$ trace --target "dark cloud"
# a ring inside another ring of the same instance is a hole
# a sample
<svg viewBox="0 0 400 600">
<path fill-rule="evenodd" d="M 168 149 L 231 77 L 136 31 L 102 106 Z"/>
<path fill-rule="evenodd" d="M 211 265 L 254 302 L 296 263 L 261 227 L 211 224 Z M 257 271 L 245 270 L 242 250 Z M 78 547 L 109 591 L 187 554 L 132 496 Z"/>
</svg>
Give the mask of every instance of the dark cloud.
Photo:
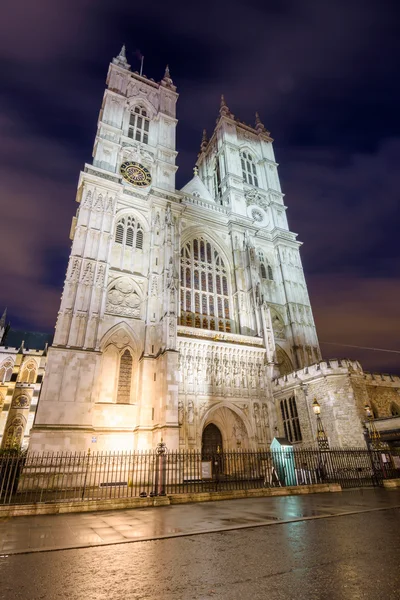
<svg viewBox="0 0 400 600">
<path fill-rule="evenodd" d="M 302 254 L 321 340 L 366 346 L 395 348 L 399 332 L 398 287 L 399 276 L 398 209 L 400 134 L 398 73 L 400 52 L 395 1 L 357 0 L 326 2 L 287 0 L 281 2 L 205 1 L 197 5 L 183 1 L 138 3 L 85 0 L 31 1 L 11 2 L 2 12 L 0 24 L 0 62 L 3 76 L 0 97 L 0 246 L 0 307 L 8 303 L 15 325 L 50 330 L 55 322 L 69 248 L 68 235 L 70 220 L 75 211 L 75 187 L 80 169 L 90 157 L 108 64 L 124 42 L 134 70 L 138 68 L 137 48 L 144 54 L 144 71 L 149 77 L 160 78 L 168 61 L 180 95 L 178 110 L 178 186 L 182 186 L 191 175 L 203 126 L 213 129 L 221 92 L 225 94 L 232 112 L 250 123 L 257 109 L 274 138 L 291 227 L 304 243 Z M 400 370 L 396 354 L 360 353 L 367 368 Z M 324 355 L 353 355 L 344 348 L 323 346 Z"/>
</svg>

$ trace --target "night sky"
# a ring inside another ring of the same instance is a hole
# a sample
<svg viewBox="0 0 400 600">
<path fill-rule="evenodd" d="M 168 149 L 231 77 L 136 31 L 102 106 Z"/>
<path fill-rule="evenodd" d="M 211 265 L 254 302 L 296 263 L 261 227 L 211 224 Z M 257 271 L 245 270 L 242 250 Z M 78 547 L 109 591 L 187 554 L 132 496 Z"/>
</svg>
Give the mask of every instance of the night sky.
<svg viewBox="0 0 400 600">
<path fill-rule="evenodd" d="M 139 69 L 139 48 L 144 57 L 144 73 L 159 82 L 167 63 L 179 92 L 177 141 L 178 189 L 191 178 L 204 126 L 212 133 L 222 92 L 234 115 L 252 124 L 256 109 L 272 135 L 291 228 L 303 243 L 302 257 L 323 356 L 358 358 L 368 370 L 400 373 L 400 354 L 360 350 L 322 343 L 327 342 L 400 350 L 399 266 L 400 122 L 400 45 L 398 3 L 384 0 L 292 0 L 270 1 L 135 2 L 96 0 L 17 0 L 1 10 L 0 31 L 1 90 L 0 95 L 0 311 L 7 305 L 13 327 L 52 332 L 58 309 L 70 246 L 69 233 L 71 219 L 76 210 L 75 195 L 79 172 L 90 159 L 108 66 L 125 42 L 132 70 Z"/>
</svg>

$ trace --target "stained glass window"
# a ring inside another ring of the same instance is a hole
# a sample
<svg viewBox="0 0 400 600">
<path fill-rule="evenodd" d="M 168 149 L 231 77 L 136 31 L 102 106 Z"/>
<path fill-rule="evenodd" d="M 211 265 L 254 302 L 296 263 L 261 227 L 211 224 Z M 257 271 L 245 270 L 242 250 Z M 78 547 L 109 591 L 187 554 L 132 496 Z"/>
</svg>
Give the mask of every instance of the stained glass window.
<svg viewBox="0 0 400 600">
<path fill-rule="evenodd" d="M 199 316 L 196 316 L 195 321 L 195 327 L 197 328 L 201 328 L 201 321 Z"/>
<path fill-rule="evenodd" d="M 224 306 L 225 318 L 228 319 L 229 319 L 229 302 L 227 298 L 225 298 L 224 301 Z"/>
<path fill-rule="evenodd" d="M 228 290 L 227 281 L 226 277 L 223 277 L 223 292 L 224 296 L 228 296 Z"/>
<path fill-rule="evenodd" d="M 220 275 L 217 274 L 216 277 L 216 286 L 217 294 L 221 294 L 221 286 Z"/>
<path fill-rule="evenodd" d="M 203 240 L 201 240 L 200 243 L 200 259 L 201 261 L 205 261 L 205 245 Z"/>
<path fill-rule="evenodd" d="M 218 315 L 219 317 L 223 317 L 222 302 L 222 298 L 220 297 L 218 297 Z"/>
<path fill-rule="evenodd" d="M 133 361 L 129 350 L 125 350 L 121 357 L 120 364 L 118 383 L 117 398 L 117 403 L 129 403 L 130 401 L 131 386 L 132 368 Z"/>
<path fill-rule="evenodd" d="M 218 316 L 223 326 L 224 331 L 230 329 L 230 310 L 228 274 L 224 262 L 213 245 L 203 238 L 197 238 L 185 244 L 185 251 L 181 253 L 181 286 L 184 291 L 185 307 L 181 302 L 181 323 L 188 324 L 188 312 L 192 313 L 190 321 L 195 327 L 211 328 L 216 326 L 215 321 L 207 318 L 195 319 L 199 315 L 207 317 L 216 315 L 216 307 L 218 311 Z M 220 329 L 220 321 L 216 328 Z M 202 293 L 200 297 L 200 289 Z"/>
<path fill-rule="evenodd" d="M 207 261 L 210 265 L 212 261 L 212 259 L 211 244 L 209 243 L 207 243 Z"/>
</svg>

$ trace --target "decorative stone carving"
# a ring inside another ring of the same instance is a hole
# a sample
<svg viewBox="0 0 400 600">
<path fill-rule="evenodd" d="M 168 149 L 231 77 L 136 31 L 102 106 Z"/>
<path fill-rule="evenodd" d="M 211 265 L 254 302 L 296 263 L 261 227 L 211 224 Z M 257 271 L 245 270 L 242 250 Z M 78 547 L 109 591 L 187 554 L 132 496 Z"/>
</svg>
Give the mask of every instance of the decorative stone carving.
<svg viewBox="0 0 400 600">
<path fill-rule="evenodd" d="M 189 424 L 193 424 L 194 420 L 194 405 L 192 400 L 189 400 L 187 408 L 187 420 Z"/>
<path fill-rule="evenodd" d="M 106 305 L 106 311 L 113 314 L 132 317 L 140 317 L 140 298 L 134 287 L 133 281 L 128 278 L 120 278 L 115 281 L 112 287 L 108 290 Z"/>
</svg>

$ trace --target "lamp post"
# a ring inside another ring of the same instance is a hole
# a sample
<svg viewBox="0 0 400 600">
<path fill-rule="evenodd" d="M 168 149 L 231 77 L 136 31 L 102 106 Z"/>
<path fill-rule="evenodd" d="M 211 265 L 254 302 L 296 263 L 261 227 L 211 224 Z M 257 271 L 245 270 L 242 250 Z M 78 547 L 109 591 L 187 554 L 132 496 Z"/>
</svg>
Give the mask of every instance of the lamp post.
<svg viewBox="0 0 400 600">
<path fill-rule="evenodd" d="M 364 409 L 368 422 L 367 431 L 367 435 L 368 443 L 371 449 L 376 450 L 387 450 L 388 446 L 386 442 L 382 442 L 379 431 L 376 428 L 375 424 L 374 415 L 370 405 L 365 404 Z"/>
<path fill-rule="evenodd" d="M 324 429 L 322 421 L 320 416 L 321 408 L 317 400 L 318 399 L 314 399 L 312 406 L 315 416 L 316 414 L 317 426 L 317 441 L 319 450 L 329 450 L 329 444 L 327 436 Z"/>
</svg>

